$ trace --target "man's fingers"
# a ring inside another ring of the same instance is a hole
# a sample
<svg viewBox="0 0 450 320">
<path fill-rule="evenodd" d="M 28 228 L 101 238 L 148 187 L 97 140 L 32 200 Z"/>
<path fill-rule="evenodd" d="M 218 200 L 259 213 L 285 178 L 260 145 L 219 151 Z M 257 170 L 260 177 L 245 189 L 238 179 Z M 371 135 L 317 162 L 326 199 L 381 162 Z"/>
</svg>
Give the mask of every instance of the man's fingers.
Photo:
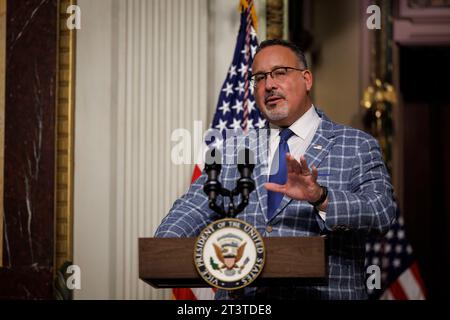
<svg viewBox="0 0 450 320">
<path fill-rule="evenodd" d="M 309 175 L 310 173 L 306 160 L 304 156 L 301 156 L 300 161 L 301 171 L 302 175 Z"/>
<path fill-rule="evenodd" d="M 264 185 L 267 190 L 270 191 L 282 193 L 285 193 L 285 186 L 273 183 L 265 183 Z"/>
<path fill-rule="evenodd" d="M 293 165 L 291 160 L 290 160 L 292 157 L 288 152 L 285 157 L 287 168 L 288 173 L 295 172 L 295 169 Z"/>
<path fill-rule="evenodd" d="M 317 181 L 318 175 L 318 171 L 316 167 L 314 165 L 312 168 L 312 175 L 314 179 L 314 181 Z"/>
<path fill-rule="evenodd" d="M 298 174 L 302 173 L 301 172 L 301 168 L 299 163 L 298 162 L 292 155 L 288 154 L 286 158 L 286 159 L 288 166 L 292 168 L 292 171 L 289 172 L 294 172 Z"/>
</svg>

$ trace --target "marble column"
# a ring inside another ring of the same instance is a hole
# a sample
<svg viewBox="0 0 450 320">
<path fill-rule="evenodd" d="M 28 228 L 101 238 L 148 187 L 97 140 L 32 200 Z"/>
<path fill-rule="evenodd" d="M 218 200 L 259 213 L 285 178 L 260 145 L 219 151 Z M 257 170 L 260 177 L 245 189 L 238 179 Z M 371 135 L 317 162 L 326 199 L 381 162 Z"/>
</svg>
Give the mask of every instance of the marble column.
<svg viewBox="0 0 450 320">
<path fill-rule="evenodd" d="M 57 0 L 43 0 L 23 1 L 7 0 L 6 64 L 5 89 L 4 168 L 4 211 L 3 266 L 0 270 L 0 298 L 21 298 L 44 299 L 53 297 L 52 286 L 54 259 L 55 213 L 55 123 L 57 59 Z"/>
</svg>

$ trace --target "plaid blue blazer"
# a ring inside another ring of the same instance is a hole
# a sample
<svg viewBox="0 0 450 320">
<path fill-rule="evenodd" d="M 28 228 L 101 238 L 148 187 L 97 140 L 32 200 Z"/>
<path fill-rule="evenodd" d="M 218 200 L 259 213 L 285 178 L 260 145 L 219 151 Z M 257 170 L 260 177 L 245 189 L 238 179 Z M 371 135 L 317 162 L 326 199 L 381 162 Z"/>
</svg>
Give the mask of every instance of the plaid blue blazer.
<svg viewBox="0 0 450 320">
<path fill-rule="evenodd" d="M 317 167 L 319 172 L 318 183 L 327 187 L 329 203 L 325 221 L 320 218 L 317 211 L 308 202 L 293 200 L 285 196 L 273 218 L 267 220 L 267 191 L 262 184 L 268 182 L 267 165 L 264 161 L 257 161 L 252 177 L 256 183 L 256 191 L 251 193 L 248 206 L 236 217 L 254 225 L 263 237 L 293 237 L 326 235 L 328 239 L 328 278 L 325 284 L 318 286 L 257 288 L 252 286 L 232 293 L 222 290 L 217 290 L 216 299 L 350 299 L 366 299 L 365 243 L 367 235 L 372 232 L 383 233 L 387 231 L 395 219 L 396 205 L 393 199 L 393 189 L 377 141 L 369 135 L 359 130 L 337 124 L 328 119 L 324 113 L 317 109 L 321 122 L 305 155 L 308 165 Z M 201 176 L 180 199 L 176 200 L 168 215 L 164 218 L 156 232 L 155 237 L 190 237 L 197 236 L 203 228 L 219 217 L 208 206 L 208 198 L 202 189 L 207 177 L 204 171 Z M 224 161 L 220 177 L 222 185 L 226 188 L 233 189 L 240 176 L 237 166 Z M 227 200 L 223 198 L 223 205 L 227 208 Z M 271 233 L 266 230 L 268 225 L 272 226 Z M 254 150 L 250 142 L 249 147 Z"/>
</svg>

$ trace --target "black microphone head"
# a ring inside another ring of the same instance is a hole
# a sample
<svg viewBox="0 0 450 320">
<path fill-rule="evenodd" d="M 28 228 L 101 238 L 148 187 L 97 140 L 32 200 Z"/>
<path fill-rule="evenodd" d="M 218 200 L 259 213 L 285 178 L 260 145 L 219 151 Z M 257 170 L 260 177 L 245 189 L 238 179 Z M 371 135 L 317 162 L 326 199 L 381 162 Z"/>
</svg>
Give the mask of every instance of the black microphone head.
<svg viewBox="0 0 450 320">
<path fill-rule="evenodd" d="M 205 154 L 205 169 L 206 171 L 210 170 L 214 170 L 218 171 L 218 175 L 220 173 L 221 169 L 222 159 L 222 155 L 221 153 L 218 149 L 214 148 L 212 149 L 208 149 Z"/>
<path fill-rule="evenodd" d="M 221 184 L 218 179 L 220 174 L 221 168 L 222 156 L 220 151 L 216 149 L 207 149 L 205 156 L 205 170 L 207 174 L 207 180 L 204 185 L 203 190 L 208 196 L 210 201 L 214 202 L 216 198 L 220 193 L 221 189 L 222 189 Z"/>
<path fill-rule="evenodd" d="M 254 152 L 247 148 L 243 148 L 245 149 L 240 149 L 238 152 L 238 169 L 241 174 L 241 175 L 245 172 L 249 171 L 249 175 L 247 176 L 250 176 L 255 166 L 256 160 L 254 154 Z"/>
</svg>

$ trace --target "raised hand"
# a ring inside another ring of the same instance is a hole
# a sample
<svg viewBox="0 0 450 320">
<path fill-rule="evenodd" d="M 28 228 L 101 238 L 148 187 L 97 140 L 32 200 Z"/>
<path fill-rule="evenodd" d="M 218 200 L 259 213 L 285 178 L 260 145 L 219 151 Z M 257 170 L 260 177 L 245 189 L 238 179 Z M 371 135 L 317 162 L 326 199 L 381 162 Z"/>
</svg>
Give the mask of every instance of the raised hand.
<svg viewBox="0 0 450 320">
<path fill-rule="evenodd" d="M 306 160 L 304 156 L 301 157 L 299 162 L 293 158 L 291 154 L 286 154 L 288 175 L 286 184 L 282 185 L 271 183 L 266 183 L 265 188 L 270 191 L 279 192 L 284 194 L 295 200 L 301 200 L 311 202 L 315 202 L 319 200 L 322 194 L 322 189 L 317 182 L 318 172 L 317 168 L 314 166 L 309 170 Z"/>
</svg>

